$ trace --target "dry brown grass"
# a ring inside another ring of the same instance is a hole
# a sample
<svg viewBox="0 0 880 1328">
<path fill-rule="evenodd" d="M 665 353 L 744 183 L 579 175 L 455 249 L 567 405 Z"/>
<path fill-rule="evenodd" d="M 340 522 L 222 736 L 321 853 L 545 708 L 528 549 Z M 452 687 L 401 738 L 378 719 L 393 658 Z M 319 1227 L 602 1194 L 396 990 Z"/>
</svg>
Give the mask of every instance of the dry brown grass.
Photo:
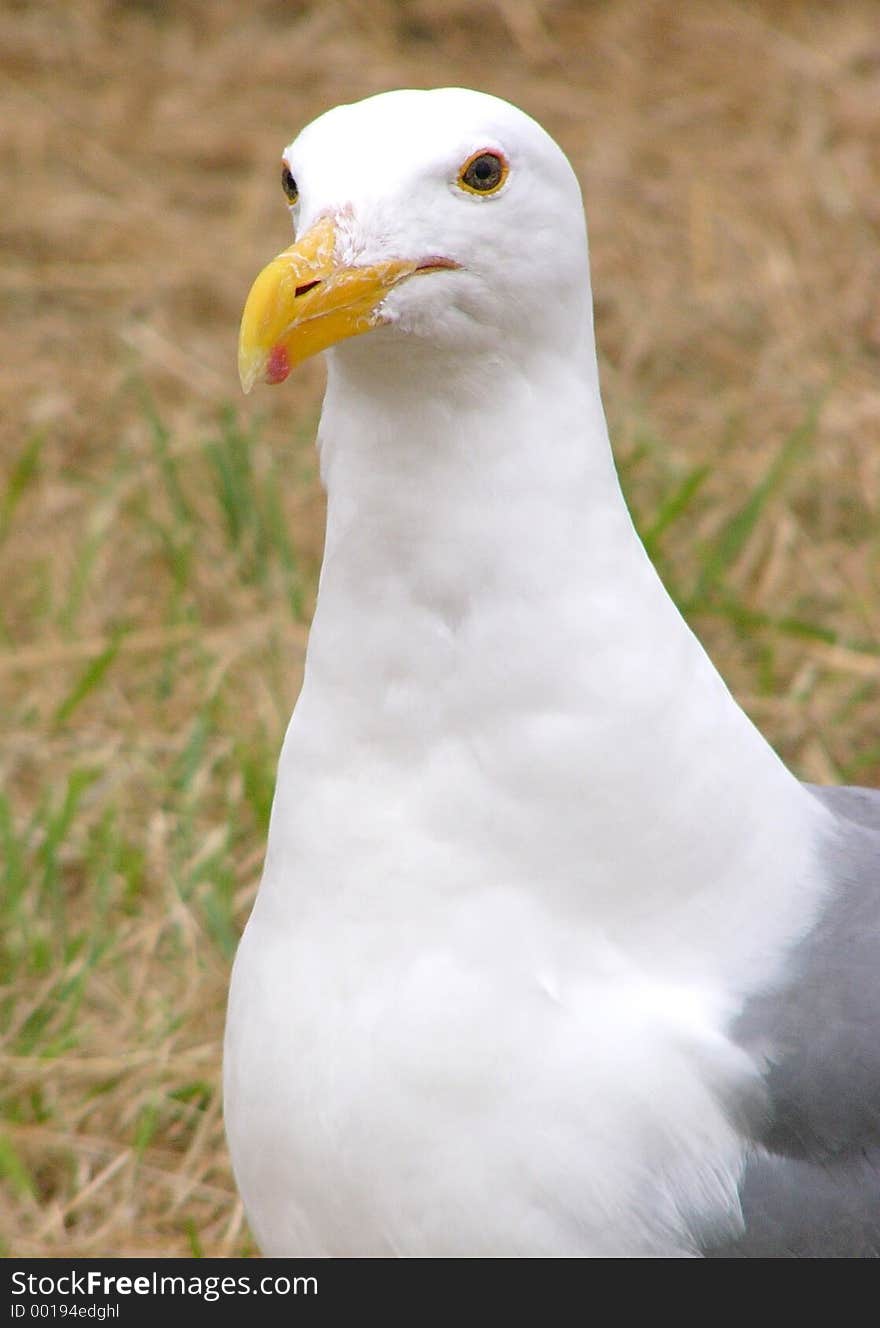
<svg viewBox="0 0 880 1328">
<path fill-rule="evenodd" d="M 583 181 L 590 220 L 604 390 L 626 489 L 673 588 L 734 689 L 785 758 L 806 778 L 877 783 L 880 444 L 880 7 L 875 3 L 573 3 L 530 0 L 210 3 L 47 2 L 0 9 L 3 285 L 0 691 L 3 708 L 3 1113 L 0 1166 L 9 1194 L 0 1222 L 7 1253 L 29 1255 L 252 1253 L 228 1169 L 218 1097 L 219 1049 L 229 957 L 258 880 L 275 753 L 295 695 L 321 540 L 322 508 L 309 441 L 320 393 L 321 370 L 312 364 L 281 391 L 263 394 L 234 421 L 220 419 L 223 403 L 237 402 L 233 355 L 241 300 L 257 267 L 286 241 L 287 221 L 277 182 L 279 151 L 301 124 L 329 105 L 392 86 L 462 83 L 502 94 L 537 115 L 566 147 Z"/>
</svg>

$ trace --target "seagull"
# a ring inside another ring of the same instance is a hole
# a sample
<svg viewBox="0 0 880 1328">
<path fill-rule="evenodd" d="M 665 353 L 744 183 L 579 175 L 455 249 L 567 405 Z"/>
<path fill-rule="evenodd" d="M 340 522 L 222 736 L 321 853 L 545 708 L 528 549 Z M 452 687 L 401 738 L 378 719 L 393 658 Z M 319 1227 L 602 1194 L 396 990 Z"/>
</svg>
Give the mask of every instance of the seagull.
<svg viewBox="0 0 880 1328">
<path fill-rule="evenodd" d="M 808 786 L 791 774 L 737 704 L 663 587 L 636 533 L 618 483 L 600 397 L 584 210 L 575 171 L 551 137 L 525 113 L 490 95 L 451 89 L 393 91 L 327 111 L 284 150 L 281 177 L 297 240 L 258 275 L 244 308 L 238 356 L 243 387 L 280 382 L 306 357 L 327 351 L 327 385 L 317 442 L 328 503 L 325 550 L 302 687 L 281 752 L 263 879 L 233 967 L 224 1055 L 225 1120 L 235 1176 L 257 1244 L 270 1257 L 873 1257 L 880 1245 L 880 791 Z"/>
</svg>

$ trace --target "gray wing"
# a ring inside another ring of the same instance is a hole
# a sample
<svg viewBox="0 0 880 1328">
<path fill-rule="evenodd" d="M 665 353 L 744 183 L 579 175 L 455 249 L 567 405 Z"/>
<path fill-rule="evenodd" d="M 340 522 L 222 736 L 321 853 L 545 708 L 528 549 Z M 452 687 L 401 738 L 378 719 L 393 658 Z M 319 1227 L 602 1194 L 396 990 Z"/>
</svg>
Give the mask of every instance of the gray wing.
<svg viewBox="0 0 880 1328">
<path fill-rule="evenodd" d="M 740 1238 L 703 1250 L 708 1257 L 880 1257 L 880 790 L 807 787 L 837 817 L 837 831 L 827 850 L 831 889 L 825 908 L 809 935 L 791 953 L 785 974 L 776 988 L 753 996 L 743 1010 L 734 1031 L 736 1039 L 766 1065 L 767 1115 L 740 1191 L 746 1228 Z"/>
</svg>

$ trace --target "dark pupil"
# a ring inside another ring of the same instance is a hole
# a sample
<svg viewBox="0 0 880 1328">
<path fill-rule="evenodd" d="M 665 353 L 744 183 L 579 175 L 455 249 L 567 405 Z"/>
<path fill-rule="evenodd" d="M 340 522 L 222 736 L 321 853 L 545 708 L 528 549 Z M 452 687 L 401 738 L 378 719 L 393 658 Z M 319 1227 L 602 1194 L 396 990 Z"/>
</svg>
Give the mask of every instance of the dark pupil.
<svg viewBox="0 0 880 1328">
<path fill-rule="evenodd" d="M 498 183 L 501 172 L 500 164 L 497 158 L 489 154 L 476 158 L 469 168 L 467 174 L 467 180 L 473 187 L 486 189 Z"/>
<path fill-rule="evenodd" d="M 282 186 L 285 193 L 289 200 L 295 201 L 298 195 L 297 185 L 289 169 L 285 166 L 282 170 Z"/>
</svg>

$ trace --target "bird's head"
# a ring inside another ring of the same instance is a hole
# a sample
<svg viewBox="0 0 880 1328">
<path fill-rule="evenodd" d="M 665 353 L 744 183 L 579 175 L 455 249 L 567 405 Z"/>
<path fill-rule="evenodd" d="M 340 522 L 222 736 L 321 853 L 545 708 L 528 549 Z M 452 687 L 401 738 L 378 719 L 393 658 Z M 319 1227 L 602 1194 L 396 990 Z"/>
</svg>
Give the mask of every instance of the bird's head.
<svg viewBox="0 0 880 1328">
<path fill-rule="evenodd" d="M 551 351 L 569 344 L 589 313 L 589 281 L 585 227 L 578 182 L 563 152 L 537 123 L 508 103 L 484 94 L 454 88 L 428 91 L 394 91 L 333 109 L 305 128 L 283 154 L 281 183 L 291 211 L 297 241 L 265 267 L 252 287 L 242 318 L 238 365 L 245 392 L 257 382 L 279 383 L 299 361 L 360 334 L 382 329 L 370 342 L 385 357 L 406 344 L 437 345 L 471 356 L 502 344 L 511 353 L 537 343 Z"/>
</svg>

